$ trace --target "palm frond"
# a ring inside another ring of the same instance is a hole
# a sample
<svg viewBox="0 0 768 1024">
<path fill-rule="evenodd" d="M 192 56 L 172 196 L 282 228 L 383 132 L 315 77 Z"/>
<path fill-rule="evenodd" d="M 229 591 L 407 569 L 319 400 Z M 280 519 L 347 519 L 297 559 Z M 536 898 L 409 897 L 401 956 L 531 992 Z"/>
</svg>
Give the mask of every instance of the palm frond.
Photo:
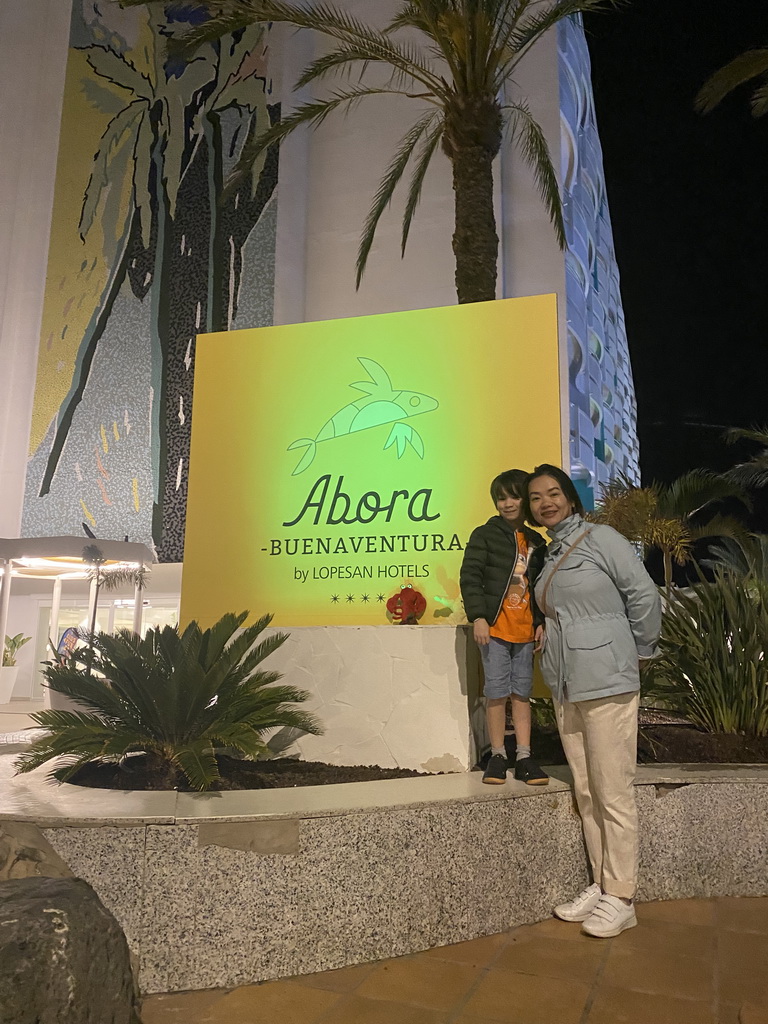
<svg viewBox="0 0 768 1024">
<path fill-rule="evenodd" d="M 768 486 L 768 456 L 756 457 L 749 462 L 738 465 L 725 472 L 724 476 L 738 486 L 745 490 L 759 489 Z"/>
<path fill-rule="evenodd" d="M 768 81 L 766 81 L 753 92 L 750 102 L 752 117 L 759 118 L 764 116 L 768 111 Z"/>
<path fill-rule="evenodd" d="M 768 450 L 768 424 L 760 425 L 755 424 L 749 428 L 744 428 L 730 427 L 725 431 L 724 436 L 726 443 L 733 444 L 741 440 L 750 440 L 762 445 Z"/>
<path fill-rule="evenodd" d="M 527 104 L 521 101 L 504 106 L 513 134 L 518 140 L 524 158 L 533 172 L 536 186 L 554 228 L 559 247 L 564 250 L 566 244 L 565 228 L 558 180 L 543 130 L 533 116 Z"/>
<path fill-rule="evenodd" d="M 768 536 L 761 534 L 752 534 L 745 538 L 737 540 L 725 536 L 710 549 L 710 558 L 703 563 L 711 568 L 719 566 L 724 570 L 743 578 L 750 577 L 759 581 L 768 586 Z"/>
<path fill-rule="evenodd" d="M 359 246 L 356 267 L 356 286 L 359 288 L 367 263 L 376 230 L 382 215 L 391 202 L 395 190 L 402 177 L 415 149 L 436 116 L 435 112 L 430 112 L 417 121 L 402 139 L 396 153 L 378 187 L 364 225 Z"/>
<path fill-rule="evenodd" d="M 620 5 L 625 0 L 556 0 L 542 10 L 540 3 L 536 2 L 530 5 L 531 10 L 513 10 L 512 17 L 506 21 L 506 30 L 499 38 L 499 48 L 503 55 L 499 63 L 499 73 L 496 80 L 499 90 L 507 82 L 522 58 L 541 37 L 545 33 L 566 17 L 576 14 L 602 11 Z"/>
<path fill-rule="evenodd" d="M 751 508 L 751 502 L 747 494 L 736 484 L 722 475 L 703 469 L 695 469 L 677 478 L 669 485 L 658 488 L 660 514 L 689 517 L 713 502 L 733 498 L 737 499 L 747 508 Z"/>
<path fill-rule="evenodd" d="M 204 791 L 210 788 L 212 784 L 220 779 L 220 775 L 214 751 L 211 747 L 209 737 L 189 741 L 175 750 L 172 757 L 172 763 L 181 770 L 193 789 L 200 791 Z"/>
<path fill-rule="evenodd" d="M 695 109 L 701 113 L 708 113 L 721 103 L 724 98 L 737 88 L 757 77 L 768 74 L 768 48 L 757 48 L 742 53 L 714 73 L 702 86 L 694 102 Z"/>
<path fill-rule="evenodd" d="M 238 188 L 249 172 L 254 162 L 263 151 L 280 142 L 299 127 L 306 126 L 314 129 L 320 126 L 331 113 L 339 109 L 350 108 L 368 96 L 391 94 L 408 95 L 394 88 L 357 87 L 334 92 L 330 98 L 319 101 L 312 101 L 301 105 L 272 127 L 244 144 L 238 160 L 226 184 L 225 194 L 229 194 Z"/>
<path fill-rule="evenodd" d="M 410 184 L 404 212 L 401 242 L 401 255 L 405 254 L 407 243 L 414 214 L 420 201 L 423 185 L 430 163 L 442 140 L 444 129 L 444 120 L 441 116 L 436 126 L 429 131 L 424 139 L 421 151 L 417 158 Z"/>
<path fill-rule="evenodd" d="M 419 48 L 409 42 L 396 42 L 386 33 L 373 28 L 343 9 L 327 3 L 307 5 L 292 4 L 275 0 L 239 0 L 243 10 L 250 10 L 253 14 L 253 20 L 259 20 L 286 23 L 299 28 L 309 28 L 340 42 L 356 46 L 368 53 L 368 59 L 383 62 L 419 81 L 426 88 L 439 93 L 443 91 L 444 86 L 440 77 L 422 60 Z"/>
<path fill-rule="evenodd" d="M 703 524 L 688 523 L 688 529 L 693 540 L 697 540 L 715 537 L 729 538 L 742 546 L 748 545 L 750 534 L 739 521 L 728 515 L 715 515 L 710 520 Z"/>
</svg>

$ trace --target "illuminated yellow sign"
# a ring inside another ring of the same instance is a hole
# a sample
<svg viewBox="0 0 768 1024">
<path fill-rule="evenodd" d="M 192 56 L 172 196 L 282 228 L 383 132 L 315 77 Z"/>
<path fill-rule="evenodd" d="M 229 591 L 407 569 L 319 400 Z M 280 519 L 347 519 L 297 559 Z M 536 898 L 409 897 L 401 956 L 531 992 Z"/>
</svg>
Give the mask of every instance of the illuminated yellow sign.
<svg viewBox="0 0 768 1024">
<path fill-rule="evenodd" d="M 502 470 L 561 460 L 556 297 L 534 297 L 200 336 L 197 347 L 191 460 L 181 618 L 210 624 L 227 610 L 273 611 L 277 626 L 387 624 L 386 601 L 409 583 L 427 599 L 421 624 L 463 621 L 457 577 L 470 530 L 494 513 L 488 490 L 491 479 Z"/>
</svg>

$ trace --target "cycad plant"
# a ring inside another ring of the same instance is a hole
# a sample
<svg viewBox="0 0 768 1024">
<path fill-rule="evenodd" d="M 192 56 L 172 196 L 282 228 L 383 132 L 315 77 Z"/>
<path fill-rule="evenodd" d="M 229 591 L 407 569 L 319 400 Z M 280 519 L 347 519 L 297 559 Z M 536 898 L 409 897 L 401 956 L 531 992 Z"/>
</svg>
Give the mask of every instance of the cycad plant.
<svg viewBox="0 0 768 1024">
<path fill-rule="evenodd" d="M 333 4 L 268 0 L 192 0 L 211 17 L 185 34 L 180 43 L 186 55 L 211 39 L 258 21 L 280 22 L 317 32 L 330 41 L 330 49 L 303 70 L 296 84 L 296 90 L 335 79 L 339 84 L 328 96 L 302 103 L 270 130 L 254 136 L 244 147 L 230 187 L 272 143 L 278 143 L 301 126 L 319 127 L 331 113 L 344 112 L 372 96 L 405 96 L 419 105 L 416 120 L 403 137 L 376 192 L 362 232 L 357 261 L 357 284 L 365 271 L 378 223 L 410 165 L 411 173 L 403 217 L 401 247 L 404 252 L 429 165 L 440 148 L 452 163 L 455 198 L 455 227 L 453 242 L 459 303 L 495 299 L 498 243 L 493 203 L 493 164 L 508 131 L 532 171 L 561 247 L 566 243 L 557 177 L 542 130 L 525 99 L 514 94 L 514 79 L 522 60 L 543 34 L 565 17 L 614 6 L 617 0 L 410 0 L 396 4 L 394 18 L 380 30 Z M 122 0 L 123 5 L 136 5 L 147 0 Z"/>
<path fill-rule="evenodd" d="M 648 487 L 637 487 L 623 477 L 606 486 L 596 509 L 587 517 L 592 521 L 610 525 L 632 542 L 642 545 L 646 554 L 653 548 L 661 549 L 663 559 L 665 585 L 668 592 L 673 582 L 673 562 L 681 566 L 692 562 L 694 542 L 707 538 L 728 537 L 740 542 L 747 534 L 733 517 L 717 514 L 710 516 L 705 522 L 700 518 L 715 501 L 736 498 L 749 508 L 749 500 L 737 484 L 711 471 L 697 469 L 683 475 L 668 485 L 656 483 Z"/>
<path fill-rule="evenodd" d="M 294 706 L 309 698 L 307 693 L 291 686 L 275 685 L 280 675 L 257 667 L 288 638 L 281 632 L 255 643 L 272 618 L 268 615 L 238 633 L 248 613 L 224 615 L 211 629 L 203 630 L 193 621 L 181 632 L 178 627 L 151 628 L 143 639 L 126 630 L 114 635 L 99 633 L 92 639 L 95 656 L 91 667 L 88 654 L 76 651 L 66 664 L 49 664 L 46 670 L 47 686 L 83 706 L 83 711 L 42 710 L 32 717 L 47 731 L 17 760 L 18 771 L 28 772 L 56 757 L 58 761 L 50 776 L 64 782 L 89 761 L 118 762 L 133 752 L 146 753 L 148 769 L 170 789 L 184 780 L 193 790 L 207 790 L 220 778 L 215 751 L 229 748 L 250 759 L 268 754 L 264 733 L 274 727 L 288 727 L 316 734 L 322 731 L 314 717 Z"/>
<path fill-rule="evenodd" d="M 708 732 L 739 734 L 754 737 L 768 736 L 768 660 L 765 655 L 768 635 L 768 586 L 764 580 L 743 579 L 720 569 L 712 582 L 702 582 L 685 591 L 671 593 L 664 612 L 659 657 L 648 662 L 644 680 L 644 695 L 662 701 L 666 707 L 681 713 L 693 724 Z"/>
</svg>

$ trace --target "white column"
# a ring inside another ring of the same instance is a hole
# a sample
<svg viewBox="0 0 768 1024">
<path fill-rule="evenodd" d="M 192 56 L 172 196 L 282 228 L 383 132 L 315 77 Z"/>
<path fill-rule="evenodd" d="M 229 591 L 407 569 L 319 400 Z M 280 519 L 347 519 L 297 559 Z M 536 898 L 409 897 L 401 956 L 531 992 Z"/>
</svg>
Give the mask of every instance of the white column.
<svg viewBox="0 0 768 1024">
<path fill-rule="evenodd" d="M 61 578 L 57 577 L 54 582 L 52 597 L 52 602 L 49 620 L 48 635 L 49 641 L 53 643 L 52 653 L 56 653 L 58 641 L 58 627 L 62 588 L 62 582 Z"/>
<path fill-rule="evenodd" d="M 114 623 L 116 611 L 115 600 L 112 599 L 109 606 L 108 615 L 108 620 L 106 632 L 110 634 L 114 633 Z"/>
<path fill-rule="evenodd" d="M 89 589 L 88 608 L 87 616 L 88 628 L 90 631 L 91 625 L 94 621 L 94 615 L 97 604 L 98 592 L 96 582 L 95 580 L 91 580 Z M 94 625 L 94 632 L 97 632 L 98 626 Z"/>
<path fill-rule="evenodd" d="M 0 2 L 0 234 L 0 375 L 4 393 L 0 408 L 0 536 L 19 536 L 45 279 L 69 29 L 71 0 L 25 0 L 21 3 Z"/>
<path fill-rule="evenodd" d="M 0 591 L 0 674 L 3 670 L 2 664 L 5 645 L 5 640 L 10 602 L 10 594 L 12 583 L 12 560 L 3 560 L 2 565 L 3 574 L 2 577 L 2 588 Z"/>
<path fill-rule="evenodd" d="M 140 636 L 141 634 L 143 611 L 143 587 L 137 581 L 134 594 L 134 607 L 132 628 L 134 633 Z"/>
</svg>

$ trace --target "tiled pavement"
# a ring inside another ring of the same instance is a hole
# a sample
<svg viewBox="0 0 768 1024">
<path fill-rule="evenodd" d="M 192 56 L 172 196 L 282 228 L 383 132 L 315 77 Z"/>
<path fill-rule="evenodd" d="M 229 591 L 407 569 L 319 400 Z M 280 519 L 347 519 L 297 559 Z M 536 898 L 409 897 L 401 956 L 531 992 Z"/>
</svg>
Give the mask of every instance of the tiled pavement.
<svg viewBox="0 0 768 1024">
<path fill-rule="evenodd" d="M 638 905 L 638 926 L 613 940 L 593 940 L 581 934 L 579 926 L 552 920 L 489 937 L 377 963 L 234 989 L 152 996 L 144 1000 L 143 1024 L 768 1024 L 768 899 L 689 900 Z"/>
</svg>

